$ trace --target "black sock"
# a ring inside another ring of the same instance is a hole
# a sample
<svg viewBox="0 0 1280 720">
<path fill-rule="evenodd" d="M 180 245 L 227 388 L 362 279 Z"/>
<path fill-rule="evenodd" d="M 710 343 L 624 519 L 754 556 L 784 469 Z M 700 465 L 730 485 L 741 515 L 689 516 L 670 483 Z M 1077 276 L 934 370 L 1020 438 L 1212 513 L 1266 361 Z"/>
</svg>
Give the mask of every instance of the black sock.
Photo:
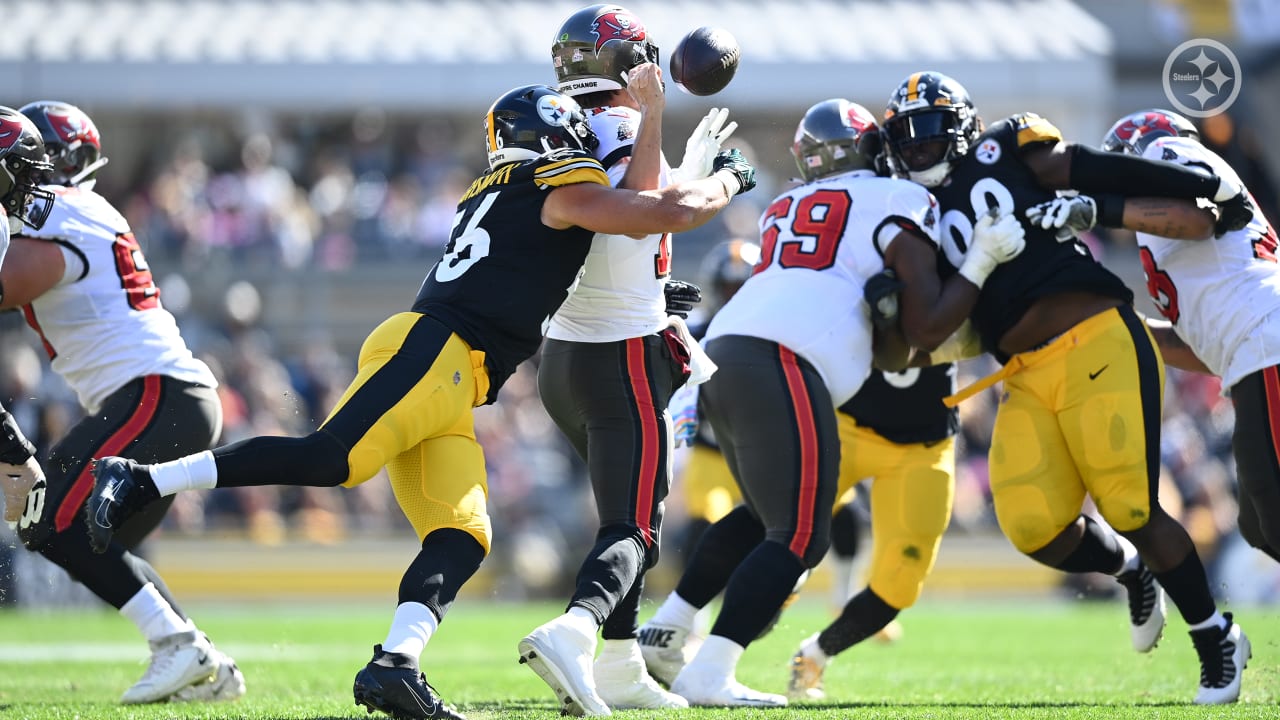
<svg viewBox="0 0 1280 720">
<path fill-rule="evenodd" d="M 831 548 L 837 559 L 848 561 L 853 559 L 857 555 L 860 541 L 860 529 L 862 522 L 853 503 L 846 503 L 833 515 L 831 530 L 832 543 Z"/>
<path fill-rule="evenodd" d="M 1084 534 L 1079 545 L 1072 553 L 1054 566 L 1060 570 L 1073 573 L 1096 572 L 1112 575 L 1116 574 L 1124 565 L 1124 553 L 1113 532 L 1106 529 L 1088 516 L 1082 516 L 1085 524 Z"/>
<path fill-rule="evenodd" d="M 900 611 L 889 605 L 868 587 L 849 600 L 839 617 L 819 634 L 818 646 L 828 657 L 833 656 L 877 633 L 891 622 Z"/>
<path fill-rule="evenodd" d="M 603 640 L 622 640 L 635 638 L 638 630 L 638 606 L 643 592 L 644 576 L 643 571 L 634 581 L 631 588 L 616 605 L 612 612 L 601 626 L 601 635 Z"/>
<path fill-rule="evenodd" d="M 608 621 L 643 571 L 646 555 L 639 529 L 632 525 L 616 524 L 602 527 L 598 532 L 595 544 L 580 568 L 576 580 L 576 589 L 568 607 L 580 607 L 591 612 L 602 626 Z M 638 611 L 638 597 L 636 603 Z"/>
<path fill-rule="evenodd" d="M 712 634 L 724 637 L 744 647 L 760 636 L 778 612 L 806 567 L 802 560 L 779 542 L 766 541 L 761 543 L 745 558 L 732 575 L 726 587 L 722 608 L 712 629 Z"/>
<path fill-rule="evenodd" d="M 694 552 L 675 590 L 681 597 L 696 607 L 704 607 L 724 589 L 734 571 L 748 554 L 754 550 L 764 539 L 765 533 L 763 525 L 743 506 L 739 506 L 706 530 Z"/>
<path fill-rule="evenodd" d="M 1169 571 L 1153 573 L 1171 601 L 1175 604 L 1184 620 L 1190 625 L 1206 621 L 1217 609 L 1210 591 L 1205 570 L 1197 553 L 1193 548 L 1187 555 L 1182 562 Z"/>
<path fill-rule="evenodd" d="M 469 533 L 457 529 L 449 528 L 430 532 L 423 541 L 421 549 L 404 574 L 399 587 L 398 603 L 417 602 L 429 608 L 439 620 L 443 619 L 459 590 L 479 568 L 485 557 L 484 547 Z"/>
<path fill-rule="evenodd" d="M 303 438 L 279 437 L 255 437 L 217 448 L 213 452 L 218 474 L 217 487 L 234 487 L 280 485 L 335 487 L 346 481 L 349 470 L 348 451 L 337 438 L 321 429 Z"/>
</svg>

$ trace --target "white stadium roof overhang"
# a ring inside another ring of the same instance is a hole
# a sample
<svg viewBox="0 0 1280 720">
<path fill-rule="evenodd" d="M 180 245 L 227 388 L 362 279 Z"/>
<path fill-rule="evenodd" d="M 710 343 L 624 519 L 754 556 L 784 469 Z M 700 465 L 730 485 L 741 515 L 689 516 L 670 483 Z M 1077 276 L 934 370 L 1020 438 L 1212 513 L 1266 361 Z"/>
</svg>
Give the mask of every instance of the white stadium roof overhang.
<svg viewBox="0 0 1280 720">
<path fill-rule="evenodd" d="M 7 3 L 6 42 L 0 48 L 0 103 L 39 97 L 72 98 L 96 108 L 193 109 L 250 105 L 260 108 L 335 110 L 370 104 L 391 110 L 473 112 L 513 85 L 550 80 L 549 45 L 560 21 L 586 2 L 519 0 L 16 0 Z M 1020 107 L 1029 100 L 1055 99 L 1058 111 L 1105 103 L 1111 83 L 1109 29 L 1069 0 L 771 0 L 678 1 L 625 3 L 644 20 L 666 54 L 685 31 L 702 24 L 730 29 L 743 47 L 742 65 L 732 85 L 713 101 L 755 111 L 799 105 L 838 95 L 877 105 L 901 78 L 918 69 L 939 69 L 961 79 L 981 106 Z M 673 109 L 695 99 L 672 99 Z"/>
</svg>

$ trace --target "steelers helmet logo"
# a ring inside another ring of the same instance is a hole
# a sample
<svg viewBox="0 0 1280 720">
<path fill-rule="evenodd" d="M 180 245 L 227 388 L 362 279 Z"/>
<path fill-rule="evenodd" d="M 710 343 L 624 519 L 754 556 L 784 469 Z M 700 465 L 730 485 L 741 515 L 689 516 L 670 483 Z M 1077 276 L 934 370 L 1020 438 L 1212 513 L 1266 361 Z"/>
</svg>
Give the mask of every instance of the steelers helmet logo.
<svg viewBox="0 0 1280 720">
<path fill-rule="evenodd" d="M 537 102 L 537 107 L 539 115 L 544 122 L 552 126 L 568 126 L 570 111 L 559 97 L 551 95 L 542 95 Z"/>
</svg>

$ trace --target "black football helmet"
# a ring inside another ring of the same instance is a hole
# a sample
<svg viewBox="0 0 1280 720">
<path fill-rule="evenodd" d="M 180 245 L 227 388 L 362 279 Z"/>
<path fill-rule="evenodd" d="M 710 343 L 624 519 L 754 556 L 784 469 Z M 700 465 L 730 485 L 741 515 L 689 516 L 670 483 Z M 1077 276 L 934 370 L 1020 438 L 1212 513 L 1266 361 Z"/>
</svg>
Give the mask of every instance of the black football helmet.
<svg viewBox="0 0 1280 720">
<path fill-rule="evenodd" d="M 19 111 L 31 120 L 40 133 L 50 160 L 54 167 L 49 182 L 70 187 L 92 179 L 95 171 L 107 163 L 107 159 L 102 156 L 100 137 L 95 124 L 82 110 L 70 104 L 56 101 L 36 101 L 23 106 Z"/>
<path fill-rule="evenodd" d="M 20 233 L 23 223 L 38 231 L 44 224 L 52 208 L 53 193 L 38 186 L 46 182 L 54 167 L 47 159 L 45 147 L 39 132 L 30 119 L 16 110 L 0 106 L 0 201 L 8 218 L 11 233 Z"/>
<path fill-rule="evenodd" d="M 718 243 L 704 257 L 699 271 L 700 282 L 706 293 L 705 308 L 712 313 L 725 304 L 750 277 L 761 257 L 761 249 L 759 245 L 742 239 L 732 239 Z"/>
<path fill-rule="evenodd" d="M 889 99 L 884 116 L 884 131 L 888 166 L 895 176 L 906 177 L 926 187 L 936 187 L 943 182 L 957 162 L 967 154 L 981 132 L 976 110 L 967 91 L 954 79 L 935 71 L 925 71 L 912 74 L 897 87 Z"/>
<path fill-rule="evenodd" d="M 659 63 L 659 49 L 649 36 L 645 26 L 636 15 L 618 5 L 600 4 L 580 9 L 568 18 L 557 31 L 552 47 L 552 59 L 559 91 L 571 97 L 599 91 L 625 89 L 627 73 L 633 68 L 647 62 Z"/>
<path fill-rule="evenodd" d="M 1192 122 L 1179 114 L 1163 109 L 1148 109 L 1127 115 L 1115 123 L 1108 132 L 1102 143 L 1103 151 L 1142 155 L 1149 144 L 1158 138 L 1175 136 L 1188 137 L 1199 141 L 1199 132 Z"/>
<path fill-rule="evenodd" d="M 859 169 L 876 170 L 878 157 L 882 151 L 882 138 L 874 116 L 864 107 L 844 99 L 824 100 L 808 109 L 797 127 L 791 151 L 802 179 L 807 182 L 826 176 Z"/>
<path fill-rule="evenodd" d="M 516 88 L 499 97 L 488 110 L 485 122 L 489 165 L 491 169 L 506 163 L 533 159 L 549 153 L 565 149 L 576 149 L 592 153 L 598 146 L 598 138 L 592 130 L 585 114 L 575 100 L 547 86 L 531 85 Z"/>
</svg>

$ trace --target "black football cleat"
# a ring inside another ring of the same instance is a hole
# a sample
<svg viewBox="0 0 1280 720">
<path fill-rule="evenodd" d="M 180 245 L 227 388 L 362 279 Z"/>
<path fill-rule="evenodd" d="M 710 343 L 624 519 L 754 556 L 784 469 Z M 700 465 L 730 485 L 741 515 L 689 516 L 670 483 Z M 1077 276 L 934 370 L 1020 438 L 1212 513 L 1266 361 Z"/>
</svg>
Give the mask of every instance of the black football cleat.
<svg viewBox="0 0 1280 720">
<path fill-rule="evenodd" d="M 112 541 L 115 531 L 138 511 L 159 497 L 159 493 L 146 470 L 134 461 L 118 457 L 105 457 L 93 461 L 91 471 L 95 479 L 93 490 L 86 501 L 85 518 L 92 549 L 98 553 L 104 553 Z"/>
<path fill-rule="evenodd" d="M 369 713 L 379 710 L 398 720 L 467 720 L 464 716 L 451 707 L 445 704 L 433 687 L 429 684 L 413 658 L 405 654 L 385 652 L 380 644 L 374 646 L 374 657 L 355 677 L 353 692 L 356 705 L 365 707 Z"/>
</svg>

